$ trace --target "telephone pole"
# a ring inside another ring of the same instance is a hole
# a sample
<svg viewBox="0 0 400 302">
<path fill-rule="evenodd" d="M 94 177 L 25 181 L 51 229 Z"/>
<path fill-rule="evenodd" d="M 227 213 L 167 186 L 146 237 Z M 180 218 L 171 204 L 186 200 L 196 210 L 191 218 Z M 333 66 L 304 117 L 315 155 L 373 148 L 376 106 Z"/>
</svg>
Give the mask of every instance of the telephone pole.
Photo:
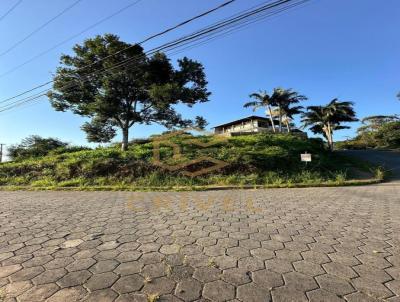
<svg viewBox="0 0 400 302">
<path fill-rule="evenodd" d="M 0 143 L 0 164 L 2 162 L 3 152 L 3 147 L 5 144 Z"/>
</svg>

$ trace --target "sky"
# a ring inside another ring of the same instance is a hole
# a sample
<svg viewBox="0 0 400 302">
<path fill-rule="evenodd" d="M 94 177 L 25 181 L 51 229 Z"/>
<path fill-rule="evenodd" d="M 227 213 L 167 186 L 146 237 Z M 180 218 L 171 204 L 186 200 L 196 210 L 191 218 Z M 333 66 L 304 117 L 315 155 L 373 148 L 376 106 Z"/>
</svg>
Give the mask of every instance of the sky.
<svg viewBox="0 0 400 302">
<path fill-rule="evenodd" d="M 260 90 L 270 91 L 275 87 L 291 88 L 308 97 L 303 106 L 326 104 L 334 98 L 354 102 L 358 118 L 370 115 L 400 113 L 400 102 L 395 96 L 400 90 L 400 41 L 398 33 L 400 26 L 400 0 L 312 0 L 305 5 L 259 23 L 254 24 L 240 31 L 195 48 L 189 49 L 171 57 L 172 63 L 184 56 L 197 60 L 204 65 L 211 94 L 209 102 L 189 108 L 178 107 L 183 116 L 190 118 L 200 114 L 207 119 L 210 127 L 254 114 L 251 110 L 242 108 L 250 93 Z M 224 2 L 224 0 L 142 0 L 126 11 L 81 35 L 17 70 L 0 78 L 0 101 L 15 95 L 51 79 L 59 63 L 61 53 L 70 53 L 73 45 L 98 34 L 111 33 L 119 35 L 125 42 L 134 43 Z M 76 145 L 87 145 L 85 134 L 80 127 L 86 119 L 68 112 L 55 112 L 45 97 L 39 101 L 0 113 L 0 143 L 13 144 L 30 135 L 35 134 L 45 137 L 55 137 Z M 0 75 L 34 56 L 75 34 L 135 0 L 81 0 L 76 6 L 8 53 L 0 57 Z M 0 21 L 0 54 L 8 48 L 74 2 L 76 0 L 23 0 L 10 14 Z M 144 45 L 146 50 L 263 2 L 262 0 L 237 0 L 232 5 Z M 163 127 L 155 125 L 149 126 L 138 125 L 131 128 L 131 138 L 142 138 L 163 131 Z M 359 123 L 353 123 L 351 130 L 343 130 L 335 134 L 335 139 L 341 140 L 354 135 Z M 0 16 L 1 16 L 19 0 L 0 0 Z M 254 113 L 263 116 L 265 112 L 261 110 Z"/>
</svg>

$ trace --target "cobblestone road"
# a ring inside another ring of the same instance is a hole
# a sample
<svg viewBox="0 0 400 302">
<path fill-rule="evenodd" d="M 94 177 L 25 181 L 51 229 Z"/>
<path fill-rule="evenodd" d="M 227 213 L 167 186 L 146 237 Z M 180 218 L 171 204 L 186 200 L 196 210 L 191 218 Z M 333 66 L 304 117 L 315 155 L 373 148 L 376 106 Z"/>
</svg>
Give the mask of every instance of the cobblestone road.
<svg viewBox="0 0 400 302">
<path fill-rule="evenodd" d="M 249 191 L 231 191 L 179 193 L 78 192 L 1 192 L 0 203 L 0 301 L 119 301 L 325 301 L 400 301 L 400 186 L 391 184 L 379 186 L 335 188 L 281 189 Z"/>
</svg>

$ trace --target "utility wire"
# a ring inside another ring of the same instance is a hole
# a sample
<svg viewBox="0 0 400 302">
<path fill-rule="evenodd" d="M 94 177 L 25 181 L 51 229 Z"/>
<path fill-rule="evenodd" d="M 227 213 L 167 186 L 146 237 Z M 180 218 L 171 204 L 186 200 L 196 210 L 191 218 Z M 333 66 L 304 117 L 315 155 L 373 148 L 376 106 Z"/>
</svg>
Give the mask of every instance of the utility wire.
<svg viewBox="0 0 400 302">
<path fill-rule="evenodd" d="M 183 45 L 188 43 L 181 43 L 189 38 L 199 40 L 198 33 L 202 30 L 195 32 L 196 35 L 192 34 L 172 42 L 164 44 L 163 46 L 150 50 L 154 53 L 158 51 L 163 50 L 166 48 L 173 49 L 178 47 L 175 46 L 179 46 L 179 42 Z M 292 3 L 292 4 L 278 10 L 268 13 L 269 14 L 261 17 L 266 17 L 274 15 L 283 11 L 299 5 L 310 0 L 303 0 L 296 3 Z M 130 58 L 114 66 L 108 69 L 114 69 L 118 67 L 126 65 L 128 62 L 132 62 L 136 58 Z M 293 0 L 286 1 L 280 0 L 282 1 L 277 1 L 268 5 L 269 8 L 276 6 L 277 3 L 285 3 L 290 1 L 293 2 Z M 62 89 L 67 89 L 72 88 L 78 84 L 74 83 L 68 83 L 68 88 L 66 84 Z M 37 99 L 39 97 L 46 95 L 45 93 L 33 97 L 33 99 Z M 246 26 L 250 23 L 241 21 L 242 23 L 241 27 Z M 20 100 L 16 102 L 24 101 L 20 103 L 30 102 L 29 96 L 27 101 Z M 2 107 L 0 111 L 8 110 L 10 108 L 6 108 Z M 82 83 L 90 79 L 85 80 L 78 80 Z M 99 71 L 96 71 L 91 74 L 97 73 Z M 206 27 L 203 31 L 208 29 Z M 224 22 L 229 19 L 228 17 Z M 196 43 L 199 44 L 205 44 L 203 43 Z M 147 54 L 151 54 L 148 51 Z M 106 72 L 109 70 L 103 70 Z M 11 109 L 13 106 L 11 103 Z M 44 92 L 46 91 L 48 90 L 44 90 Z M 223 35 L 218 35 L 221 36 Z M 184 47 L 187 48 L 189 47 Z"/>
<path fill-rule="evenodd" d="M 155 48 L 145 53 L 148 55 L 165 49 L 170 51 L 178 47 L 187 45 L 192 40 L 201 42 L 198 45 L 208 42 L 201 39 L 204 39 L 203 34 L 209 40 L 215 38 L 221 37 L 225 34 L 229 34 L 234 30 L 238 29 L 265 18 L 275 15 L 284 11 L 300 5 L 311 0 L 304 0 L 296 2 L 292 0 L 279 0 L 281 1 L 276 1 L 263 6 L 263 10 L 257 9 L 250 12 L 250 14 L 246 13 L 246 16 L 256 16 L 255 18 L 248 20 L 243 18 L 244 14 L 236 14 L 236 18 L 228 18 L 193 33 Z M 46 95 L 47 88 L 41 93 L 16 101 L 15 104 L 10 104 L 0 109 L 0 112 L 11 109 L 16 106 L 26 103 Z M 106 72 L 112 69 L 118 68 L 132 62 L 136 59 L 132 57 L 116 65 L 102 71 L 102 72 Z M 258 16 L 255 14 L 277 7 L 288 2 L 290 4 L 270 12 L 268 11 L 262 15 Z M 61 88 L 66 89 L 72 88 L 78 84 L 75 83 L 70 83 Z M 218 29 L 220 32 L 219 36 L 214 37 L 212 36 L 212 29 L 218 33 Z M 229 31 L 225 33 L 220 31 L 223 24 Z M 231 19 L 235 19 L 239 26 L 234 27 L 235 25 Z M 89 77 L 85 80 L 78 80 L 81 82 L 89 81 Z M 99 72 L 99 70 L 91 73 L 92 74 Z M 196 46 L 195 44 L 188 46 L 191 47 Z M 180 50 L 184 50 L 186 47 Z M 90 74 L 84 76 L 89 76 Z"/>
<path fill-rule="evenodd" d="M 133 44 L 132 45 L 103 58 L 95 62 L 82 67 L 78 69 L 79 71 L 87 68 L 116 55 L 134 47 L 137 45 L 140 45 L 153 39 L 160 36 L 162 34 L 168 33 L 172 30 L 185 25 L 197 19 L 201 16 L 203 17 L 231 3 L 237 0 L 230 0 L 220 5 L 201 14 L 191 18 L 187 20 L 165 30 L 141 41 L 141 42 Z M 42 87 L 51 83 L 55 81 L 53 80 L 49 81 L 49 82 L 39 85 L 21 93 L 16 96 L 11 97 L 7 99 L 0 101 L 0 103 L 2 103 L 20 96 Z"/>
<path fill-rule="evenodd" d="M 103 18 L 79 32 L 69 37 L 49 48 L 34 56 L 20 64 L 16 66 L 1 74 L 0 73 L 0 78 L 1 78 L 19 69 L 24 66 L 45 55 L 53 50 L 78 37 L 84 33 L 94 28 L 116 16 L 135 5 L 142 1 L 143 0 L 137 0 L 125 6 L 113 13 Z"/>
<path fill-rule="evenodd" d="M 83 0 L 77 0 L 74 2 L 69 6 L 64 9 L 59 13 L 34 30 L 22 39 L 13 44 L 13 45 L 1 53 L 0 52 L 0 57 L 5 56 L 3 55 L 7 54 L 16 48 L 21 44 L 40 31 L 52 22 L 64 14 L 75 6 L 80 2 Z"/>
<path fill-rule="evenodd" d="M 18 5 L 22 3 L 23 0 L 20 0 L 18 1 L 5 13 L 1 16 L 0 17 L 0 21 L 1 21 L 7 17 Z"/>
</svg>

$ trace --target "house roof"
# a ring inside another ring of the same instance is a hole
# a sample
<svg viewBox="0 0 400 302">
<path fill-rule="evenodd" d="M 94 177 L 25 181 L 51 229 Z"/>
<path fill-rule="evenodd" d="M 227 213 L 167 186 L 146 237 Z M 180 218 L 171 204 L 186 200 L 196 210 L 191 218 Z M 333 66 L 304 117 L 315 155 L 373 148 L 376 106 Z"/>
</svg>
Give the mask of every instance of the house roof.
<svg viewBox="0 0 400 302">
<path fill-rule="evenodd" d="M 228 126 L 251 120 L 260 120 L 270 122 L 270 119 L 265 117 L 256 116 L 252 115 L 254 116 L 249 116 L 244 118 L 233 121 L 223 124 L 218 125 L 212 128 L 222 127 L 224 126 Z"/>
</svg>

